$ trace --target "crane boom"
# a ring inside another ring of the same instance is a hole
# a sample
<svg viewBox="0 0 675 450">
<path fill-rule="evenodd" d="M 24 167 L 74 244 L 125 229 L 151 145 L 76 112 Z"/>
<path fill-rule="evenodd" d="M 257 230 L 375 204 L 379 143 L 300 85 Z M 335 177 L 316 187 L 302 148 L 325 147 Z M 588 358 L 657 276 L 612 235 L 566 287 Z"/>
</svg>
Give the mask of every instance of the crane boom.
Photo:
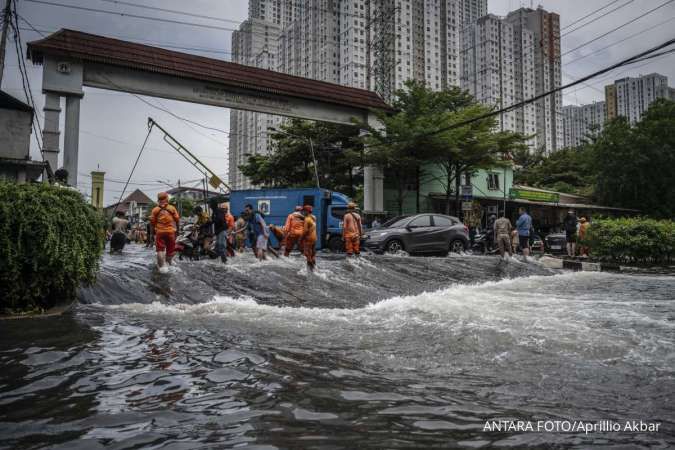
<svg viewBox="0 0 675 450">
<path fill-rule="evenodd" d="M 218 189 L 223 193 L 225 193 L 224 187 L 227 191 L 231 191 L 230 186 L 226 183 L 198 158 L 163 128 L 152 118 L 148 116 L 148 128 L 151 129 L 155 127 L 161 131 L 164 135 L 163 140 L 167 143 L 192 165 L 199 171 L 209 178 L 209 183 L 214 189 Z"/>
</svg>

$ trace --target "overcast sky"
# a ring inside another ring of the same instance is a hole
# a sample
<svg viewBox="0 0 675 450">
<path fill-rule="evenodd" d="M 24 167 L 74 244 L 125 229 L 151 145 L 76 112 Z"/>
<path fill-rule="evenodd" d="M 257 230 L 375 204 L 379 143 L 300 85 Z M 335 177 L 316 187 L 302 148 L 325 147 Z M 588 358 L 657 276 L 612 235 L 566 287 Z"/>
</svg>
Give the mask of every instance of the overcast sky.
<svg viewBox="0 0 675 450">
<path fill-rule="evenodd" d="M 126 180 L 147 131 L 147 118 L 151 116 L 196 154 L 218 174 L 227 174 L 228 134 L 198 128 L 151 107 L 129 94 L 86 88 L 81 110 L 79 171 L 79 188 L 86 192 L 90 190 L 89 172 L 98 168 L 106 173 L 105 204 L 113 203 L 124 186 L 112 180 Z M 177 24 L 162 23 L 140 19 L 34 3 L 28 0 L 17 0 L 19 14 L 39 30 L 48 33 L 61 28 L 67 28 L 161 46 L 172 45 L 213 50 L 189 52 L 220 59 L 229 59 L 232 32 Z M 563 57 L 563 84 L 675 37 L 675 1 L 658 10 Z M 560 14 L 563 31 L 562 48 L 564 53 L 662 4 L 668 0 L 619 0 L 597 14 L 566 28 L 571 23 L 606 4 L 612 0 L 555 0 L 535 2 L 515 0 L 489 0 L 489 13 L 503 15 L 522 6 L 541 5 L 546 9 Z M 141 0 L 135 3 L 207 15 L 233 22 L 215 21 L 140 9 L 102 0 L 49 0 L 51 2 L 214 25 L 223 28 L 236 28 L 239 23 L 247 18 L 248 0 Z M 201 175 L 161 140 L 161 134 L 153 132 L 147 148 L 132 178 L 131 190 L 138 187 L 152 197 L 167 186 L 159 185 L 159 180 L 175 185 L 178 179 L 184 181 L 198 179 Z M 603 86 L 618 78 L 656 72 L 669 76 L 670 86 L 675 86 L 675 53 L 620 69 L 588 82 L 589 86 L 571 88 L 564 93 L 564 104 L 580 104 L 603 100 Z M 146 97 L 149 102 L 199 123 L 228 131 L 230 111 L 226 109 Z M 2 89 L 25 101 L 18 70 L 15 49 L 11 40 L 7 49 L 5 74 Z M 42 67 L 28 64 L 29 77 L 42 124 L 44 97 L 41 93 Z M 23 55 L 26 42 L 39 39 L 39 35 L 22 22 Z M 614 8 L 619 8 L 585 27 L 585 23 Z M 40 159 L 34 137 L 31 157 Z M 600 49 L 637 33 L 641 33 L 607 49 Z M 586 58 L 571 63 L 573 59 L 601 50 Z"/>
</svg>

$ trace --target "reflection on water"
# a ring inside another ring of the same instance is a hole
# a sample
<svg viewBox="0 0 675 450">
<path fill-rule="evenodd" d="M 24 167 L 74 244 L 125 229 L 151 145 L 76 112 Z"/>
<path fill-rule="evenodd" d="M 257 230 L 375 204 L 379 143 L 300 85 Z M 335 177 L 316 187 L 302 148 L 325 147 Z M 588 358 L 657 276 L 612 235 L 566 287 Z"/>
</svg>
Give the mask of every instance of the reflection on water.
<svg viewBox="0 0 675 450">
<path fill-rule="evenodd" d="M 133 247 L 122 257 L 106 257 L 97 285 L 82 292 L 82 303 L 71 315 L 55 319 L 0 322 L 0 448 L 218 448 L 236 446 L 251 448 L 334 448 L 565 447 L 586 448 L 591 445 L 663 448 L 674 445 L 675 278 L 581 273 L 554 274 L 535 264 L 468 256 L 441 258 L 370 257 L 357 261 L 323 257 L 317 274 L 307 274 L 299 257 L 260 263 L 245 255 L 226 267 L 210 261 L 179 264 L 168 276 L 153 272 L 151 254 Z M 641 420 L 662 422 L 660 433 L 491 433 L 482 431 L 487 419 Z"/>
</svg>

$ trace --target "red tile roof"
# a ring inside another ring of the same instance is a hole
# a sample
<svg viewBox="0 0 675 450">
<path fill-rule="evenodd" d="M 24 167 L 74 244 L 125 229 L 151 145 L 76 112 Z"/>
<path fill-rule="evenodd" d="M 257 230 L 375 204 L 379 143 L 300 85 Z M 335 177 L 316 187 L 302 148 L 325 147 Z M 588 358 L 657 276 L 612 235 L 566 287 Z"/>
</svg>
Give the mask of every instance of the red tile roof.
<svg viewBox="0 0 675 450">
<path fill-rule="evenodd" d="M 41 63 L 45 54 L 68 57 L 87 62 L 103 63 L 128 68 L 223 84 L 236 88 L 245 88 L 271 94 L 284 95 L 366 109 L 391 109 L 388 105 L 374 92 L 285 74 L 210 58 L 110 38 L 67 29 L 62 29 L 42 39 L 28 43 L 28 56 L 35 63 Z"/>
</svg>

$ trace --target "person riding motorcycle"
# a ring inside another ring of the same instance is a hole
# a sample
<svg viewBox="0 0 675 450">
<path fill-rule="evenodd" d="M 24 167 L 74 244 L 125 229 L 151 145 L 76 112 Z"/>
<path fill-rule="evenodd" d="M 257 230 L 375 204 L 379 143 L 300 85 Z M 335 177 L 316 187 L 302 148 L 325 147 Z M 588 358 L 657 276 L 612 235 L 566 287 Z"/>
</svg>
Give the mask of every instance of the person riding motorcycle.
<svg viewBox="0 0 675 450">
<path fill-rule="evenodd" d="M 201 206 L 196 206 L 193 208 L 194 224 L 198 229 L 199 233 L 198 237 L 201 254 L 214 257 L 215 254 L 211 248 L 214 234 L 213 233 L 212 221 L 208 214 L 203 210 Z"/>
</svg>

